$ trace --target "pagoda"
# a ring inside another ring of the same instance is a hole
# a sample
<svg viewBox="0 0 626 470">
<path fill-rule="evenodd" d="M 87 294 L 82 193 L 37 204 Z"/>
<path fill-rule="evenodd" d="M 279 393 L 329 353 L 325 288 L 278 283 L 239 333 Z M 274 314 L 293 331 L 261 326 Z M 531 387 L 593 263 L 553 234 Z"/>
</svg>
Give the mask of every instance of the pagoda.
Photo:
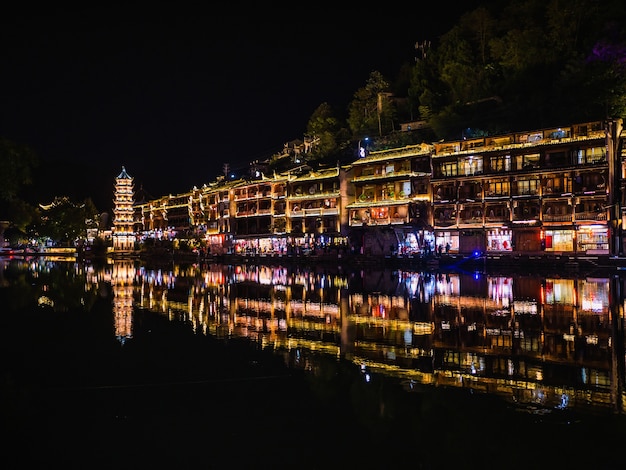
<svg viewBox="0 0 626 470">
<path fill-rule="evenodd" d="M 130 252 L 134 250 L 135 238 L 133 222 L 134 220 L 134 194 L 133 179 L 126 171 L 125 167 L 122 165 L 122 171 L 116 178 L 115 188 L 113 233 L 112 234 L 114 252 Z"/>
</svg>

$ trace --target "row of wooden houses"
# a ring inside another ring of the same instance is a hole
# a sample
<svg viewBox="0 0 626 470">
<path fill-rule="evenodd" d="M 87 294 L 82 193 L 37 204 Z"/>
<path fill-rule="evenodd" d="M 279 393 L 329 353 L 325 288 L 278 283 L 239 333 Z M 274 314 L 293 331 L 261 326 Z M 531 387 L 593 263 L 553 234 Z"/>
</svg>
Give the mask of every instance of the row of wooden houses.
<svg viewBox="0 0 626 470">
<path fill-rule="evenodd" d="M 278 174 L 236 179 L 221 178 L 185 193 L 138 202 L 128 199 L 128 182 L 133 180 L 124 170 L 117 179 L 114 235 L 124 239 L 118 246 L 128 248 L 128 235 L 132 233 L 135 243 L 147 237 L 193 237 L 205 240 L 211 253 L 302 253 L 337 250 L 376 255 L 410 255 L 430 253 L 556 253 L 621 255 L 623 250 L 625 160 L 621 120 L 608 120 L 492 136 L 372 151 L 350 163 L 328 168 L 314 168 L 302 164 Z"/>
</svg>

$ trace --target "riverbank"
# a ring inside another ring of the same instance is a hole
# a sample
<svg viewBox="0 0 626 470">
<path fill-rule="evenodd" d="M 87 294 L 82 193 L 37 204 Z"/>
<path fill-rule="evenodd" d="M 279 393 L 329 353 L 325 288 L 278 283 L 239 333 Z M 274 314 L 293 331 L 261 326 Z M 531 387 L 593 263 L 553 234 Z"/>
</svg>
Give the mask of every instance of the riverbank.
<svg viewBox="0 0 626 470">
<path fill-rule="evenodd" d="M 0 257 L 35 257 L 39 256 L 74 257 L 80 260 L 91 260 L 101 258 L 126 259 L 139 260 L 154 263 L 175 262 L 202 262 L 226 264 L 295 265 L 321 265 L 354 268 L 381 267 L 386 268 L 432 270 L 459 270 L 484 272 L 498 270 L 551 270 L 572 273 L 578 272 L 601 271 L 605 273 L 626 274 L 626 256 L 619 256 L 533 252 L 523 253 L 488 253 L 462 254 L 454 253 L 424 256 L 420 255 L 379 255 L 344 253 L 272 254 L 234 254 L 216 255 L 174 250 L 155 253 L 150 251 L 134 251 L 106 253 L 99 256 L 66 250 L 47 250 L 40 252 L 27 252 L 19 251 L 3 252 Z"/>
<path fill-rule="evenodd" d="M 330 265 L 360 268 L 377 267 L 408 269 L 486 271 L 507 269 L 508 270 L 552 270 L 564 272 L 591 271 L 598 271 L 618 273 L 626 271 L 626 257 L 615 257 L 607 255 L 579 255 L 536 252 L 538 253 L 490 254 L 478 253 L 470 255 L 460 254 L 446 254 L 425 256 L 384 256 L 353 254 L 333 254 L 283 255 L 278 254 L 218 255 L 201 256 L 190 253 L 186 254 L 178 253 L 171 255 L 172 259 L 178 261 L 189 261 L 210 262 L 226 264 L 259 264 L 282 265 L 286 264 L 303 265 Z"/>
</svg>

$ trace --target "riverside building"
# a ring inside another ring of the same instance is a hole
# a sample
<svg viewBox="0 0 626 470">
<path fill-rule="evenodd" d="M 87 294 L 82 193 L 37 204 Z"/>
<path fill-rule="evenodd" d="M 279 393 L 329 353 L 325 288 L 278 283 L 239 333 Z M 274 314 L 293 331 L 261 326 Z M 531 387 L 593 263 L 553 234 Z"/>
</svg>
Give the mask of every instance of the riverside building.
<svg viewBox="0 0 626 470">
<path fill-rule="evenodd" d="M 435 144 L 432 156 L 433 224 L 435 232 L 435 242 L 438 246 L 448 244 L 456 251 L 467 252 L 474 250 L 489 252 L 545 252 L 609 254 L 612 225 L 617 221 L 612 210 L 614 204 L 620 204 L 613 199 L 620 188 L 612 180 L 617 168 L 616 153 L 608 144 L 606 126 L 601 121 L 570 126 Z"/>
<path fill-rule="evenodd" d="M 136 233 L 143 236 L 194 237 L 204 239 L 211 253 L 293 254 L 347 251 L 366 255 L 409 256 L 444 253 L 467 255 L 477 252 L 492 254 L 523 254 L 622 255 L 625 174 L 622 120 L 591 122 L 503 135 L 417 145 L 371 152 L 348 165 L 316 170 L 304 164 L 284 173 L 250 179 L 229 180 L 223 177 L 212 183 L 180 195 L 163 197 L 134 206 Z"/>
</svg>

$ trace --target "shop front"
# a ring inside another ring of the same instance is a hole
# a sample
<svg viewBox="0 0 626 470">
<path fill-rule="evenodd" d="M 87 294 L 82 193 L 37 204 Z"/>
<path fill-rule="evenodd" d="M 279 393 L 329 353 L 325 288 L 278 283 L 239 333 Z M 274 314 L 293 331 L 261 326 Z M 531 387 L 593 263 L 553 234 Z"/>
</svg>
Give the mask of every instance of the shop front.
<svg viewBox="0 0 626 470">
<path fill-rule="evenodd" d="M 511 229 L 507 227 L 486 229 L 486 252 L 513 252 L 513 247 L 512 241 L 513 239 L 513 234 Z"/>
<path fill-rule="evenodd" d="M 460 244 L 459 243 L 459 230 L 441 230 L 436 232 L 435 240 L 434 241 L 435 247 L 442 247 L 441 251 L 444 253 L 458 253 Z"/>
<path fill-rule="evenodd" d="M 410 256 L 423 254 L 429 250 L 431 251 L 435 249 L 435 237 L 432 228 L 418 223 L 416 226 L 410 226 L 394 229 L 397 239 L 397 254 Z"/>
<path fill-rule="evenodd" d="M 233 240 L 233 250 L 234 254 L 247 255 L 276 254 L 287 253 L 287 239 L 283 236 L 267 236 L 265 237 L 241 237 Z"/>
<path fill-rule="evenodd" d="M 609 228 L 605 225 L 596 224 L 598 225 L 585 225 L 579 227 L 576 233 L 577 241 L 576 245 L 577 252 L 589 254 L 609 254 L 609 241 L 610 239 Z"/>
<path fill-rule="evenodd" d="M 541 237 L 542 239 L 542 244 L 545 252 L 574 252 L 574 242 L 576 235 L 576 231 L 573 229 L 545 229 L 542 233 Z"/>
</svg>

